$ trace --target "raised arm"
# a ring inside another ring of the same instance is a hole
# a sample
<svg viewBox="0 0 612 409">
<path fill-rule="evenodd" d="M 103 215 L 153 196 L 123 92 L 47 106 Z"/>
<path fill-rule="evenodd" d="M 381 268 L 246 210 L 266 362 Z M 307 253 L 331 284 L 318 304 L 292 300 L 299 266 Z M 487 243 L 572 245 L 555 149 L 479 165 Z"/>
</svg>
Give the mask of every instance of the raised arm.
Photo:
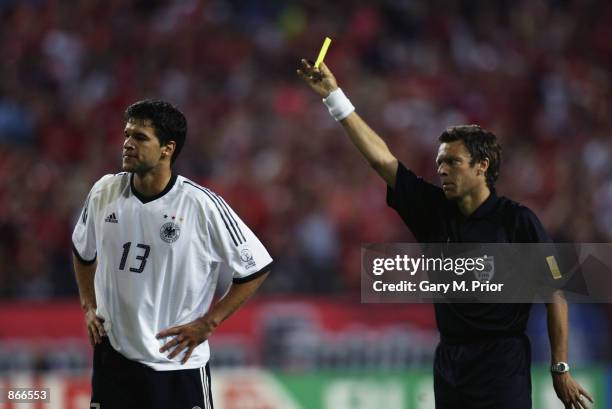
<svg viewBox="0 0 612 409">
<path fill-rule="evenodd" d="M 302 68 L 297 70 L 298 75 L 309 85 L 311 89 L 321 97 L 335 119 L 341 123 L 352 142 L 376 171 L 390 187 L 395 188 L 398 165 L 398 161 L 382 138 L 355 112 L 353 106 L 338 86 L 334 75 L 323 62 L 318 69 L 302 58 Z"/>
</svg>

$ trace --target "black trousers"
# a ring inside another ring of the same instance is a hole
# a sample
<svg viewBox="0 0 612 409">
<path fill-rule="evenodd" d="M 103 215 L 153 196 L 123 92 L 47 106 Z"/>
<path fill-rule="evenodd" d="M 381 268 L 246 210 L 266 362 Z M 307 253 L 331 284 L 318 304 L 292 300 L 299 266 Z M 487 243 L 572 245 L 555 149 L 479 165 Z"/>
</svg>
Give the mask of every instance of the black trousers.
<svg viewBox="0 0 612 409">
<path fill-rule="evenodd" d="M 128 359 L 113 349 L 108 339 L 104 337 L 102 343 L 95 346 L 94 351 L 91 408 L 108 409 L 133 409 L 137 408 L 158 409 L 192 409 L 196 407 L 203 409 L 213 409 L 209 364 L 202 368 L 181 370 L 163 371 L 156 371 L 146 365 Z"/>
<path fill-rule="evenodd" d="M 525 334 L 511 337 L 498 338 L 467 344 L 450 344 L 441 342 L 436 349 L 434 367 L 434 389 L 437 409 L 531 409 L 531 352 L 529 340 Z"/>
</svg>

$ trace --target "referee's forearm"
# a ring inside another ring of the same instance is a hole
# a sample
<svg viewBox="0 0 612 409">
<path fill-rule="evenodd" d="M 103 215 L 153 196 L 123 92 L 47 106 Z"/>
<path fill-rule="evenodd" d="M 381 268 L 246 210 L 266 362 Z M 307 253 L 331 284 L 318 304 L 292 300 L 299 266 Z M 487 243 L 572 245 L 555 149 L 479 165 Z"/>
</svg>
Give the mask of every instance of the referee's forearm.
<svg viewBox="0 0 612 409">
<path fill-rule="evenodd" d="M 75 276 L 79 292 L 81 306 L 84 311 L 93 308 L 95 309 L 97 306 L 95 294 L 94 277 L 97 263 L 95 262 L 91 264 L 84 264 L 73 255 L 73 263 L 75 274 Z"/>
<path fill-rule="evenodd" d="M 560 362 L 567 362 L 568 356 L 568 335 L 569 331 L 568 314 L 568 307 L 566 301 L 558 297 L 554 303 L 546 304 L 547 312 L 547 318 L 549 337 L 551 349 L 551 360 L 553 363 Z"/>
<path fill-rule="evenodd" d="M 390 186 L 395 187 L 395 177 L 397 172 L 398 162 L 394 155 L 392 154 L 384 140 L 354 111 L 346 118 L 340 121 L 345 131 L 353 143 L 369 163 Z"/>
</svg>

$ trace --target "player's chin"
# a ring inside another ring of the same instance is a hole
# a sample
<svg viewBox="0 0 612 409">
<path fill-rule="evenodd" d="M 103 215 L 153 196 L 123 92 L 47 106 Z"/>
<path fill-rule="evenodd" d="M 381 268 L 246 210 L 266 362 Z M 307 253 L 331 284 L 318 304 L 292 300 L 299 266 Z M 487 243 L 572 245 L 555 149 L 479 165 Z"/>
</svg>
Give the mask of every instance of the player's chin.
<svg viewBox="0 0 612 409">
<path fill-rule="evenodd" d="M 452 188 L 444 188 L 443 191 L 446 198 L 446 199 L 450 200 L 454 200 L 459 198 L 459 195 L 456 189 Z"/>
<path fill-rule="evenodd" d="M 125 158 L 122 162 L 122 171 L 129 172 L 134 172 L 136 168 L 135 164 L 127 162 L 126 162 Z"/>
</svg>

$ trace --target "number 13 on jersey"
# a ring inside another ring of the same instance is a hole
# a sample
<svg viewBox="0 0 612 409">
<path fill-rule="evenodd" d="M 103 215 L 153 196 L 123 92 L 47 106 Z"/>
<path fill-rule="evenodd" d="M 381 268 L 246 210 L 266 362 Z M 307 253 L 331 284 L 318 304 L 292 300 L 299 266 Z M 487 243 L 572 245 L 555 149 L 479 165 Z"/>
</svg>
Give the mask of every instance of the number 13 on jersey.
<svg viewBox="0 0 612 409">
<path fill-rule="evenodd" d="M 135 257 L 140 263 L 138 267 L 130 267 L 129 270 L 131 272 L 138 273 L 142 273 L 146 265 L 147 259 L 150 253 L 150 246 L 139 242 L 136 246 L 137 249 L 142 249 L 139 254 Z M 130 250 L 132 242 L 126 242 L 123 246 L 123 252 L 119 266 L 119 270 L 124 270 Z"/>
</svg>

